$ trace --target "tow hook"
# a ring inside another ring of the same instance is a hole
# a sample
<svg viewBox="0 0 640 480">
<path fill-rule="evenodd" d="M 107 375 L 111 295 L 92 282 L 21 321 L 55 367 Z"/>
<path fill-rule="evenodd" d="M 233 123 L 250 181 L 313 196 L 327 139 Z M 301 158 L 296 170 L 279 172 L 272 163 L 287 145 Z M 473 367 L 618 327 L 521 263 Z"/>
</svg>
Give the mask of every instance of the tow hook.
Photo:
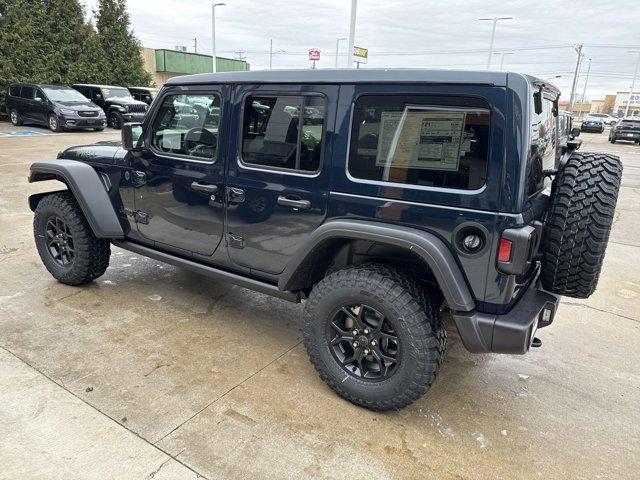
<svg viewBox="0 0 640 480">
<path fill-rule="evenodd" d="M 542 342 L 538 337 L 534 337 L 533 342 L 532 340 L 531 347 L 534 348 L 538 348 L 542 346 Z"/>
</svg>

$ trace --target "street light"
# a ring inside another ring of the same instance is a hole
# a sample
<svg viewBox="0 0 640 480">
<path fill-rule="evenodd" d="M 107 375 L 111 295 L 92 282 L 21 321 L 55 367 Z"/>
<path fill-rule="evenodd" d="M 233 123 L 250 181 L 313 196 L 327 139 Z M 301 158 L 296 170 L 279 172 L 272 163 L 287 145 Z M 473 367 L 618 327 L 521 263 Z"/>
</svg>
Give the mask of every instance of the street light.
<svg viewBox="0 0 640 480">
<path fill-rule="evenodd" d="M 635 50 L 633 51 L 629 51 L 629 53 L 637 53 L 638 55 L 638 59 L 637 59 L 633 78 L 630 90 L 630 95 L 626 105 L 625 114 L 623 118 L 626 118 L 628 115 L 630 105 L 633 94 L 633 92 L 635 85 L 640 65 L 640 50 Z"/>
<path fill-rule="evenodd" d="M 340 41 L 347 40 L 347 37 L 338 37 L 336 41 L 336 45 L 335 62 L 335 66 L 336 70 L 338 68 L 338 64 L 339 48 Z"/>
<path fill-rule="evenodd" d="M 493 48 L 497 23 L 498 21 L 503 20 L 510 20 L 514 17 L 504 16 L 495 16 L 493 17 L 485 17 L 477 19 L 480 21 L 489 21 L 493 22 L 491 38 L 488 56 L 487 65 L 487 70 L 490 68 L 492 55 L 493 55 Z"/>
<path fill-rule="evenodd" d="M 285 50 L 282 49 L 274 52 L 273 49 L 273 39 L 270 39 L 270 44 L 269 63 L 269 68 L 271 71 L 272 67 L 273 55 L 280 53 L 285 53 Z"/>
<path fill-rule="evenodd" d="M 217 69 L 216 60 L 215 27 L 215 8 L 218 6 L 222 6 L 227 5 L 224 3 L 213 3 L 212 6 L 212 53 L 212 73 L 216 73 Z"/>
<path fill-rule="evenodd" d="M 354 46 L 355 29 L 356 21 L 357 4 L 357 0 L 351 0 L 351 13 L 350 22 L 348 59 L 348 68 L 353 68 Z"/>
<path fill-rule="evenodd" d="M 505 56 L 508 55 L 512 55 L 515 53 L 513 52 L 503 52 L 505 53 L 495 52 L 497 53 L 493 53 L 493 55 L 501 55 L 500 66 L 500 70 L 502 71 L 504 63 Z"/>
</svg>

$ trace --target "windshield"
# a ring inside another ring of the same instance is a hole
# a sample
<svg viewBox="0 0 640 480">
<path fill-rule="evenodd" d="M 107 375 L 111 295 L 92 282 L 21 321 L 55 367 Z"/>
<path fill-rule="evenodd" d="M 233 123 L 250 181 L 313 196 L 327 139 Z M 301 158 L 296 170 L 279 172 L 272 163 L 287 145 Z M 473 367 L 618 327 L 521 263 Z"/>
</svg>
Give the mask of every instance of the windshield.
<svg viewBox="0 0 640 480">
<path fill-rule="evenodd" d="M 67 89 L 53 88 L 43 88 L 43 90 L 46 95 L 51 101 L 58 102 L 87 102 L 89 101 L 86 97 L 76 90 L 71 88 Z"/>
<path fill-rule="evenodd" d="M 127 98 L 132 99 L 130 92 L 124 88 L 101 88 L 101 91 L 104 98 Z"/>
</svg>

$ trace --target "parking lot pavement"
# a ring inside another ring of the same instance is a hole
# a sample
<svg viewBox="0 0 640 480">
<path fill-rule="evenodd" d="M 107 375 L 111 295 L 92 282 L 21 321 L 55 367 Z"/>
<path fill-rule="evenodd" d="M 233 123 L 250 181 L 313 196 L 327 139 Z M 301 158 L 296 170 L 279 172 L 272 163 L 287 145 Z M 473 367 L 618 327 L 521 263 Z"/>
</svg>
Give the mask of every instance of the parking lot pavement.
<svg viewBox="0 0 640 480">
<path fill-rule="evenodd" d="M 406 410 L 393 413 L 373 413 L 340 400 L 315 374 L 300 342 L 301 307 L 209 279 L 114 248 L 107 273 L 88 287 L 75 288 L 56 283 L 42 266 L 33 244 L 27 194 L 47 189 L 47 185 L 26 183 L 29 163 L 52 157 L 65 146 L 119 138 L 115 131 L 30 136 L 0 136 L 0 454 L 0 478 L 195 478 L 196 474 L 208 478 L 431 478 L 435 479 L 516 478 L 569 478 L 636 479 L 640 464 L 640 377 L 636 352 L 640 351 L 640 242 L 636 233 L 640 225 L 640 146 L 608 143 L 605 135 L 583 134 L 584 150 L 608 151 L 622 156 L 625 170 L 618 208 L 598 292 L 586 301 L 565 299 L 552 326 L 538 332 L 544 346 L 524 356 L 475 356 L 463 350 L 456 334 L 449 328 L 450 348 L 441 374 L 428 394 Z M 17 130 L 0 123 L 0 131 Z"/>
</svg>

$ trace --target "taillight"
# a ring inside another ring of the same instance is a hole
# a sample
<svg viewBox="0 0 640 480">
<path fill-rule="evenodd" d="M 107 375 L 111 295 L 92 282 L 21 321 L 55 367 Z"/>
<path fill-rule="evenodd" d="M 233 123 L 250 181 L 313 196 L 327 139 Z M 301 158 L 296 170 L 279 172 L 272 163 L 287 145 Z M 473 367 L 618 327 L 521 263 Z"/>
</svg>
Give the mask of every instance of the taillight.
<svg viewBox="0 0 640 480">
<path fill-rule="evenodd" d="M 498 262 L 502 262 L 507 263 L 511 261 L 512 245 L 512 241 L 505 238 L 501 238 L 499 242 L 498 249 L 498 254 L 497 258 Z"/>
</svg>

